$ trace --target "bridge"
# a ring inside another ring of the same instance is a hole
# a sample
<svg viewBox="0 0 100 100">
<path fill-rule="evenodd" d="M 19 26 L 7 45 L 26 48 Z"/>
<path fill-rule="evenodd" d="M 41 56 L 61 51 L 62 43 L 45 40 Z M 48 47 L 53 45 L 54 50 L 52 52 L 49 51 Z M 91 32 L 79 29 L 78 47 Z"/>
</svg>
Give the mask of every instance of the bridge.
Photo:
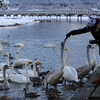
<svg viewBox="0 0 100 100">
<path fill-rule="evenodd" d="M 98 10 L 45 10 L 35 11 L 31 11 L 17 10 L 3 10 L 5 11 L 0 11 L 0 16 L 5 16 L 3 15 L 9 16 L 13 15 L 14 16 L 19 16 L 17 15 L 26 16 L 30 16 L 28 17 L 33 16 L 31 17 L 36 16 L 40 17 L 44 16 L 51 17 L 51 16 L 55 16 L 60 18 L 62 15 L 68 17 L 70 17 L 74 15 L 77 15 L 78 19 L 80 17 L 81 19 L 83 15 L 87 15 L 96 14 L 98 16 L 100 16 L 100 11 Z"/>
</svg>

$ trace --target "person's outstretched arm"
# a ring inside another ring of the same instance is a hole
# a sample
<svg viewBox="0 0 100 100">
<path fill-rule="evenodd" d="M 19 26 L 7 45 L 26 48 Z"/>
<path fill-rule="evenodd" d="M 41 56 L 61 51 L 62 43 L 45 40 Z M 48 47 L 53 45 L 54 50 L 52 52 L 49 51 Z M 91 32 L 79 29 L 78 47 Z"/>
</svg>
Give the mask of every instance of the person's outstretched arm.
<svg viewBox="0 0 100 100">
<path fill-rule="evenodd" d="M 85 33 L 89 32 L 89 29 L 86 27 L 84 27 L 84 28 L 71 31 L 67 34 L 66 35 L 66 39 L 72 35 L 76 35 Z"/>
</svg>

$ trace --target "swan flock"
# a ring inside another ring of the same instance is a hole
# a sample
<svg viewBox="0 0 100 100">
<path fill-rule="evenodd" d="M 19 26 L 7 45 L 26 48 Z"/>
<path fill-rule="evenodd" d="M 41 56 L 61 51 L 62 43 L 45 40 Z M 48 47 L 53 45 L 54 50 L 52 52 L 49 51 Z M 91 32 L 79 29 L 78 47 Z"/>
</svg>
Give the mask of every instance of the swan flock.
<svg viewBox="0 0 100 100">
<path fill-rule="evenodd" d="M 58 69 L 56 70 L 50 71 L 45 75 L 43 76 L 43 80 L 42 80 L 45 85 L 46 83 L 46 87 L 47 89 L 49 84 L 50 85 L 55 87 L 55 89 L 57 89 L 57 85 L 60 79 L 62 78 L 62 81 L 74 82 L 78 83 L 76 82 L 82 81 L 82 79 L 92 70 L 93 72 L 95 68 L 97 63 L 96 62 L 96 49 L 97 45 L 91 46 L 92 45 L 87 45 L 86 51 L 87 63 L 83 66 L 79 67 L 75 69 L 75 67 L 73 66 L 68 65 L 69 55 L 69 48 L 65 46 L 64 40 L 61 44 L 60 54 L 61 58 L 60 59 L 61 61 L 60 66 L 57 66 Z M 9 79 L 11 82 L 22 83 L 29 83 L 30 85 L 31 81 L 32 83 L 31 78 L 41 78 L 37 69 L 37 65 L 42 63 L 37 59 L 36 58 L 33 62 L 31 59 L 19 58 L 19 51 L 16 51 L 16 56 L 14 61 L 11 66 L 11 63 L 10 65 L 9 53 L 4 54 L 5 58 L 6 56 L 6 61 L 1 63 L 0 64 L 0 81 L 4 81 L 4 83 L 0 85 L 0 88 L 1 90 L 6 89 L 10 89 L 10 84 Z M 54 42 L 58 40 L 56 39 L 54 39 L 52 44 L 47 44 L 42 46 L 45 48 L 56 48 L 56 46 Z M 9 35 L 8 37 L 8 41 L 7 42 L 1 42 L 4 40 L 0 40 L 0 52 L 1 51 L 4 49 L 2 47 L 3 43 L 5 44 L 3 45 L 10 45 L 9 39 Z M 16 47 L 24 47 L 24 37 L 22 37 L 22 43 L 17 43 L 13 46 Z M 21 65 L 25 67 L 23 68 L 22 66 L 22 69 L 17 69 L 17 72 L 16 69 L 13 67 L 17 65 Z M 93 49 L 93 52 L 92 59 L 90 59 L 89 49 Z M 31 69 L 29 69 L 31 62 L 33 66 L 33 68 Z M 64 52 L 66 52 L 65 59 L 63 59 L 64 57 Z M 25 94 L 28 95 L 28 91 L 27 93 L 25 88 Z M 3 89 L 2 87 L 3 85 Z"/>
</svg>

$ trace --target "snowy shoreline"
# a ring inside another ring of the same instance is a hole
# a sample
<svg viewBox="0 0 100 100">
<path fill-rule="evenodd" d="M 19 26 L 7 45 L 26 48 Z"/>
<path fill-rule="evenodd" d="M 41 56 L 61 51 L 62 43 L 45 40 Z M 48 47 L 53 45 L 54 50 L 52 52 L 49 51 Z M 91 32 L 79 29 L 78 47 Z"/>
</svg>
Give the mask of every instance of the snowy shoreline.
<svg viewBox="0 0 100 100">
<path fill-rule="evenodd" d="M 56 18 L 56 16 L 51 16 L 51 18 L 47 18 L 47 16 L 38 17 L 38 16 L 31 17 L 27 16 L 23 17 L 20 16 L 16 17 L 12 17 L 14 16 L 9 17 L 3 16 L 5 17 L 0 17 L 0 27 L 8 27 L 21 25 L 30 24 L 38 23 L 42 20 L 47 20 L 60 19 L 67 19 L 65 18 L 67 17 L 63 16 L 60 18 Z M 77 21 L 77 16 L 72 16 L 71 19 L 71 21 Z M 81 20 L 87 20 L 88 17 L 86 16 L 81 18 L 83 19 Z"/>
</svg>

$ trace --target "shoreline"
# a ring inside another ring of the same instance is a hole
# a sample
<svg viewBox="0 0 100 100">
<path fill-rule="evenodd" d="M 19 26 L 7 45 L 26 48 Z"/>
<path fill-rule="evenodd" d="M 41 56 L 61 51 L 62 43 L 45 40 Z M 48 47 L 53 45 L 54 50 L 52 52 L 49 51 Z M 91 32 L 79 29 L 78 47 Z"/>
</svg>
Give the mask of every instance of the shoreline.
<svg viewBox="0 0 100 100">
<path fill-rule="evenodd" d="M 0 27 L 8 27 L 22 25 L 32 24 L 33 22 L 33 24 L 36 23 L 41 22 L 45 20 L 48 20 L 46 21 L 51 20 L 66 20 L 66 16 L 61 16 L 60 18 L 56 18 L 56 16 L 52 16 L 48 18 L 47 16 L 37 17 L 39 16 L 28 17 L 30 16 L 20 17 L 22 16 L 13 17 L 15 16 L 7 17 L 3 16 L 5 17 L 0 17 L 0 21 L 1 19 L 0 23 Z M 71 19 L 71 21 L 77 21 L 77 16 L 72 16 Z M 82 19 L 82 21 L 86 21 L 87 20 L 87 16 L 83 16 Z"/>
</svg>

